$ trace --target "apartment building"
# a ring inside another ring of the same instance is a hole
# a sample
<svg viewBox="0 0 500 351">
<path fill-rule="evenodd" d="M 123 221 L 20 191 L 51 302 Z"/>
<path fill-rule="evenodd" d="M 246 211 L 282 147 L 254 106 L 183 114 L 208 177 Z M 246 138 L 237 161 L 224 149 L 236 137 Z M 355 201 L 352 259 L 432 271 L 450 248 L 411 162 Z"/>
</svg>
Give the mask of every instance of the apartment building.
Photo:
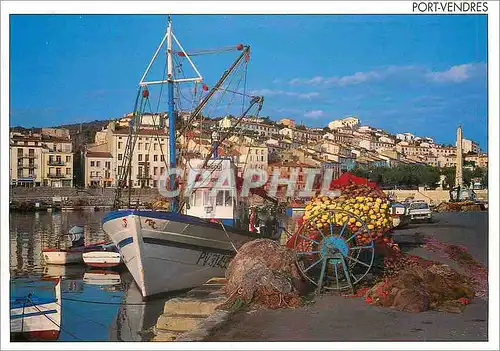
<svg viewBox="0 0 500 351">
<path fill-rule="evenodd" d="M 408 144 L 406 145 L 402 143 L 398 143 L 396 146 L 396 151 L 397 151 L 404 155 L 415 156 L 423 156 L 428 155 L 432 153 L 432 149 L 428 147 L 418 145 Z"/>
<path fill-rule="evenodd" d="M 286 127 L 279 130 L 279 134 L 289 139 L 302 143 L 306 143 L 316 141 L 321 139 L 322 134 L 317 132 L 305 129 L 293 128 Z"/>
<path fill-rule="evenodd" d="M 378 149 L 385 150 L 391 150 L 394 148 L 394 144 L 374 139 L 375 138 L 365 138 L 359 140 L 359 147 L 361 147 L 367 150 L 380 150 Z"/>
<path fill-rule="evenodd" d="M 10 145 L 9 149 L 10 155 L 10 181 L 12 185 L 30 187 L 42 185 L 43 177 L 42 152 L 43 144 L 40 136 L 27 135 L 23 135 L 19 133 L 10 133 Z"/>
<path fill-rule="evenodd" d="M 73 186 L 73 159 L 72 144 L 69 139 L 65 139 L 53 137 L 50 137 L 46 139 L 42 155 L 42 162 L 46 167 L 46 172 L 43 173 L 43 186 L 60 187 L 69 187 Z"/>
<path fill-rule="evenodd" d="M 10 133 L 10 174 L 11 184 L 17 186 L 26 186 L 30 187 L 37 186 L 64 187 L 69 187 L 73 186 L 73 160 L 72 143 L 67 129 L 45 128 L 39 133 L 30 133 L 26 134 L 18 133 Z M 43 134 L 44 131 L 49 134 Z"/>
<path fill-rule="evenodd" d="M 235 159 L 236 166 L 240 175 L 242 174 L 243 170 L 248 169 L 261 169 L 266 170 L 268 166 L 268 160 L 269 154 L 268 147 L 265 143 L 260 145 L 242 145 L 236 148 L 239 154 Z"/>
<path fill-rule="evenodd" d="M 130 122 L 122 120 L 110 122 L 99 137 L 99 144 L 87 150 L 85 165 L 85 172 L 86 186 L 117 186 L 117 182 L 127 169 L 124 161 L 129 135 L 129 127 L 123 126 Z M 165 124 L 160 118 L 152 118 L 142 120 L 141 126 L 138 126 L 137 138 L 131 162 L 131 173 L 132 187 L 157 187 L 159 176 L 165 174 L 167 168 L 169 151 L 168 144 L 168 128 L 159 126 L 158 123 Z"/>
<path fill-rule="evenodd" d="M 101 145 L 90 146 L 85 152 L 84 164 L 85 174 L 85 186 L 90 188 L 97 187 L 102 187 L 104 188 L 114 186 L 117 184 L 116 174 L 113 170 L 114 163 L 112 154 L 108 152 L 105 144 L 99 144 Z"/>
<path fill-rule="evenodd" d="M 483 168 L 487 168 L 488 166 L 488 155 L 486 154 L 475 154 L 473 155 L 466 155 L 464 159 L 466 160 L 464 161 L 474 162 L 475 166 L 478 167 Z"/>
<path fill-rule="evenodd" d="M 439 168 L 446 167 L 456 167 L 457 165 L 457 159 L 455 155 L 448 156 L 440 155 L 441 156 L 437 156 L 437 167 L 441 167 Z"/>
<path fill-rule="evenodd" d="M 223 129 L 227 129 L 235 127 L 236 130 L 247 132 L 252 132 L 256 133 L 261 136 L 266 137 L 271 137 L 277 135 L 280 129 L 276 125 L 264 123 L 262 119 L 251 118 L 242 120 L 238 123 L 238 119 L 228 116 L 226 116 L 217 122 L 218 126 Z"/>
<path fill-rule="evenodd" d="M 456 147 L 445 146 L 439 145 L 435 145 L 429 149 L 430 153 L 438 157 L 441 156 L 447 157 L 448 156 L 455 155 L 456 153 Z"/>
</svg>

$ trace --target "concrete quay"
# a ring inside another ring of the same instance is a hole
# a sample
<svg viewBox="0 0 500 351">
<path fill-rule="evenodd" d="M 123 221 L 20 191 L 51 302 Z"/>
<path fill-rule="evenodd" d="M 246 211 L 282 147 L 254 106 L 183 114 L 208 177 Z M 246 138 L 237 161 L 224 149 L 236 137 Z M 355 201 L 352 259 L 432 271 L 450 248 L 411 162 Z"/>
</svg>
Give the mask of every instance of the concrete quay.
<svg viewBox="0 0 500 351">
<path fill-rule="evenodd" d="M 191 290 L 183 297 L 171 299 L 166 302 L 164 308 L 163 313 L 158 319 L 153 331 L 155 335 L 152 341 L 162 342 L 169 341 L 203 341 L 210 334 L 212 330 L 226 321 L 229 316 L 229 312 L 220 310 L 216 310 L 216 307 L 224 303 L 227 299 L 222 289 L 225 283 L 225 278 L 212 278 L 201 286 Z"/>
</svg>

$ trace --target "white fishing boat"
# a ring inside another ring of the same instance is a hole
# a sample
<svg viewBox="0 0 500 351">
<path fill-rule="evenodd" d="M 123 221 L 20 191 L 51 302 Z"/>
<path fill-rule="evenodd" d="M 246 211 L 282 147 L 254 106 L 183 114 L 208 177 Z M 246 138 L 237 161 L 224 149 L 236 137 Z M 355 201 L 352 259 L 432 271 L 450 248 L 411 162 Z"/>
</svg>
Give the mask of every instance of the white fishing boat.
<svg viewBox="0 0 500 351">
<path fill-rule="evenodd" d="M 65 265 L 69 264 L 82 263 L 83 259 L 82 255 L 83 251 L 79 250 L 78 251 L 72 250 L 68 250 L 52 248 L 47 248 L 42 250 L 44 259 L 47 264 L 60 265 Z"/>
<path fill-rule="evenodd" d="M 10 324 L 11 340 L 48 341 L 54 341 L 58 339 L 60 331 L 61 319 L 61 279 L 55 279 L 54 296 L 50 297 L 38 296 L 34 293 L 30 293 L 26 295 L 16 296 L 16 291 L 11 291 L 10 310 Z"/>
<path fill-rule="evenodd" d="M 140 290 L 143 297 L 194 287 L 202 284 L 212 277 L 223 275 L 229 261 L 239 247 L 245 243 L 256 238 L 259 234 L 248 231 L 248 227 L 241 215 L 240 201 L 234 188 L 229 192 L 222 190 L 213 198 L 208 190 L 199 187 L 193 190 L 192 197 L 180 203 L 175 197 L 170 199 L 170 212 L 132 209 L 117 210 L 107 214 L 103 220 L 103 229 L 118 247 L 123 261 L 132 275 Z M 169 154 L 167 169 L 175 169 L 178 165 L 176 151 L 175 111 L 174 85 L 189 82 L 202 83 L 202 78 L 194 64 L 173 33 L 171 22 L 169 18 L 167 31 L 141 80 L 136 106 L 146 106 L 149 95 L 148 85 L 159 84 L 168 84 Z M 189 119 L 185 124 L 189 126 L 199 116 L 213 95 L 222 90 L 227 78 L 236 70 L 246 66 L 249 56 L 250 47 L 239 44 L 234 48 L 242 53 L 210 91 L 203 85 L 208 93 L 191 113 Z M 123 160 L 121 178 L 118 184 L 125 185 L 128 179 L 131 188 L 131 163 L 134 147 L 139 134 L 143 110 L 135 108 Z M 210 153 L 201 160 L 201 168 L 217 169 L 218 165 L 231 168 L 232 160 L 218 157 L 219 146 L 229 135 L 228 131 L 223 137 L 219 138 L 218 134 L 213 135 L 213 147 Z M 146 81 L 149 70 L 166 41 L 166 59 L 167 77 L 163 77 L 159 80 Z M 173 64 L 175 52 L 187 61 L 198 75 L 194 78 L 180 78 L 176 76 L 178 69 Z M 259 114 L 263 101 L 262 97 L 248 96 L 248 107 L 239 118 L 240 122 L 252 109 L 256 109 L 254 116 Z M 170 177 L 170 189 L 176 189 L 175 175 Z M 120 199 L 120 186 L 115 199 Z M 174 41 L 178 46 L 177 52 L 173 47 Z M 188 206 L 183 206 L 187 201 L 191 202 Z"/>
<path fill-rule="evenodd" d="M 60 238 L 67 237 L 72 244 L 71 247 L 65 249 L 57 248 L 46 248 L 41 251 L 44 259 L 47 264 L 56 265 L 62 265 L 82 263 L 84 262 L 83 257 L 83 253 L 90 251 L 102 250 L 107 244 L 103 242 L 91 244 L 84 246 L 84 230 L 83 226 L 74 226 L 69 230 L 67 234 L 61 236 Z M 60 246 L 60 241 L 57 245 Z"/>
<path fill-rule="evenodd" d="M 44 260 L 47 264 L 58 265 L 76 264 L 84 262 L 83 257 L 83 253 L 90 252 L 100 250 L 103 246 L 108 244 L 103 242 L 99 243 L 91 244 L 86 246 L 73 248 L 64 249 L 56 248 L 47 248 L 42 250 Z"/>
</svg>

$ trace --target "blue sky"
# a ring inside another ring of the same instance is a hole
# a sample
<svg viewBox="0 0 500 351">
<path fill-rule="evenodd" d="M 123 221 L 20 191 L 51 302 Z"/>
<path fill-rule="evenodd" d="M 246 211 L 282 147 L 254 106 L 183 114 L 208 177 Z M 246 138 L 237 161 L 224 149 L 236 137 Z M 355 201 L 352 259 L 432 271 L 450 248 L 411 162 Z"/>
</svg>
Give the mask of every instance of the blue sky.
<svg viewBox="0 0 500 351">
<path fill-rule="evenodd" d="M 330 15 L 298 16 L 197 16 L 173 15 L 175 34 L 187 50 L 223 47 L 240 43 L 251 44 L 252 51 L 247 77 L 247 91 L 266 96 L 262 114 L 275 119 L 290 117 L 312 126 L 325 126 L 329 121 L 351 115 L 357 115 L 363 124 L 386 129 L 390 132 L 409 132 L 422 136 L 430 136 L 443 143 L 454 143 L 457 124 L 462 123 L 465 137 L 478 141 L 487 150 L 487 16 L 427 16 L 423 15 L 365 16 Z M 10 15 L 10 97 L 11 125 L 45 126 L 118 117 L 132 110 L 139 80 L 166 28 L 166 16 L 138 15 Z M 195 62 L 209 85 L 214 83 L 238 54 L 228 54 L 196 57 Z M 161 68 L 154 66 L 153 72 L 161 72 Z"/>
</svg>

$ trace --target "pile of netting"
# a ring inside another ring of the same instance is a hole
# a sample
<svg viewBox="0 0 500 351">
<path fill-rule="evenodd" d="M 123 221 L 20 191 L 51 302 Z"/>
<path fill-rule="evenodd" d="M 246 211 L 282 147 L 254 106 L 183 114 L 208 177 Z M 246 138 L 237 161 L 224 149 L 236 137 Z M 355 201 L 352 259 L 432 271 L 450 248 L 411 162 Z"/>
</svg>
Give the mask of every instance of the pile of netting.
<svg viewBox="0 0 500 351">
<path fill-rule="evenodd" d="M 240 248 L 227 269 L 225 290 L 228 300 L 218 308 L 229 309 L 236 304 L 254 304 L 273 309 L 285 307 L 297 307 L 301 301 L 300 297 L 304 284 L 295 263 L 292 251 L 269 239 L 258 239 L 247 243 Z"/>
<path fill-rule="evenodd" d="M 475 297 L 486 297 L 488 294 L 488 271 L 482 264 L 478 262 L 467 252 L 466 248 L 462 246 L 444 243 L 432 237 L 425 238 L 425 244 L 424 246 L 427 250 L 435 252 L 458 263 L 458 264 L 463 270 L 465 275 L 472 281 L 475 288 Z"/>
<path fill-rule="evenodd" d="M 158 198 L 152 202 L 147 204 L 146 207 L 151 209 L 158 210 L 169 210 L 170 208 L 170 204 L 168 200 L 168 199 L 161 197 Z"/>
<path fill-rule="evenodd" d="M 384 268 L 383 275 L 373 287 L 358 289 L 356 296 L 364 296 L 367 303 L 383 307 L 388 307 L 407 312 L 421 312 L 429 310 L 434 310 L 453 313 L 458 313 L 463 311 L 466 305 L 470 303 L 471 299 L 482 294 L 482 287 L 477 285 L 477 281 L 467 274 L 461 274 L 446 265 L 416 256 L 402 253 L 398 251 L 393 251 L 384 257 Z M 465 251 L 461 251 L 463 255 Z"/>
<path fill-rule="evenodd" d="M 464 201 L 460 202 L 442 202 L 433 210 L 436 212 L 442 213 L 451 212 L 470 212 L 481 211 L 482 209 L 481 205 L 475 203 L 471 201 Z"/>
</svg>

